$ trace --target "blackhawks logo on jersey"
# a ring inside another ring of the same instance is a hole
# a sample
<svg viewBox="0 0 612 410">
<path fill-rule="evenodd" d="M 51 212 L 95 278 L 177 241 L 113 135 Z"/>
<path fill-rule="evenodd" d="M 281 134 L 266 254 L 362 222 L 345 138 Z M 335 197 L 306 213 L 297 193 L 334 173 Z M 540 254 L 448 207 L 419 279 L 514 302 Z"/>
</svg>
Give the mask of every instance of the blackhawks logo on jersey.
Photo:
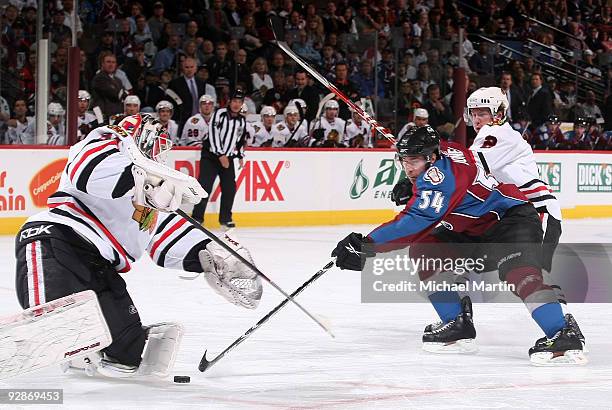
<svg viewBox="0 0 612 410">
<path fill-rule="evenodd" d="M 154 210 L 154 209 L 134 204 L 135 211 L 132 216 L 132 219 L 139 223 L 139 230 L 143 231 L 148 230 L 151 234 L 157 222 L 158 215 L 158 211 Z"/>
</svg>

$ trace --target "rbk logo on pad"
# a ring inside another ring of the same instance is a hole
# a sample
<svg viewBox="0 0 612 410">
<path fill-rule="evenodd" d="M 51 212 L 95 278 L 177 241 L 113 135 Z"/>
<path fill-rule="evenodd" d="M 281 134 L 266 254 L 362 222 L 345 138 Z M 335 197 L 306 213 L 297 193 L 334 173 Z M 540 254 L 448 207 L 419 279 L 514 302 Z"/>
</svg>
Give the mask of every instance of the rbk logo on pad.
<svg viewBox="0 0 612 410">
<path fill-rule="evenodd" d="M 34 236 L 45 234 L 49 235 L 52 233 L 48 230 L 54 225 L 42 225 L 34 227 L 28 228 L 22 231 L 20 235 L 20 241 L 30 238 Z"/>
</svg>

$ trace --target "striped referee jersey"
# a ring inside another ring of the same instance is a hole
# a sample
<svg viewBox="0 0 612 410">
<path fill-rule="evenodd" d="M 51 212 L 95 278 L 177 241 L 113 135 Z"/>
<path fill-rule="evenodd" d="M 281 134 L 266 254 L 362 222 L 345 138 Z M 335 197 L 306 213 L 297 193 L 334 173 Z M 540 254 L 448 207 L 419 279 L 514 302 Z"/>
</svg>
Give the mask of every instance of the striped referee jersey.
<svg viewBox="0 0 612 410">
<path fill-rule="evenodd" d="M 212 116 L 209 124 L 208 139 L 204 141 L 204 145 L 212 153 L 219 156 L 224 155 L 242 158 L 244 151 L 244 147 L 246 140 L 246 120 L 241 114 L 234 117 L 229 113 L 227 108 L 216 109 Z"/>
</svg>

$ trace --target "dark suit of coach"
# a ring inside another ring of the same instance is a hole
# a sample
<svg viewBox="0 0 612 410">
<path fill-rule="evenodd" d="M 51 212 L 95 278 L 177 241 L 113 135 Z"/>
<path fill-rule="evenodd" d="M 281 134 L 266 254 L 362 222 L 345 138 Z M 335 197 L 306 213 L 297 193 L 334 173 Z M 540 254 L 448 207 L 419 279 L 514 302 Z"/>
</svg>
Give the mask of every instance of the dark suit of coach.
<svg viewBox="0 0 612 410">
<path fill-rule="evenodd" d="M 532 91 L 527 103 L 527 111 L 533 127 L 536 128 L 543 124 L 553 112 L 553 101 L 552 96 L 549 90 L 542 86 L 542 76 L 538 73 L 533 73 L 531 79 L 531 83 Z"/>
<path fill-rule="evenodd" d="M 179 125 L 179 135 L 181 134 L 183 126 L 188 119 L 199 112 L 199 96 L 206 94 L 206 83 L 195 76 L 197 69 L 196 61 L 190 57 L 184 59 L 181 65 L 182 76 L 175 79 L 170 82 L 168 88 L 175 92 L 182 100 L 182 104 L 175 107 L 174 114 L 174 119 Z"/>
</svg>

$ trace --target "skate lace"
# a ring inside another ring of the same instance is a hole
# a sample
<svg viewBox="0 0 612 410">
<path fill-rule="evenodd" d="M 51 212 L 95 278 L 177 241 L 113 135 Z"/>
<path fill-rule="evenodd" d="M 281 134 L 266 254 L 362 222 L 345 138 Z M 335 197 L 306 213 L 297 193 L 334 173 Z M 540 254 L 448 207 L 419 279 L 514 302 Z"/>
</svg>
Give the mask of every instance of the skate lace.
<svg viewBox="0 0 612 410">
<path fill-rule="evenodd" d="M 456 320 L 453 320 L 445 324 L 443 322 L 439 321 L 432 325 L 432 330 L 428 333 L 438 333 L 443 331 L 450 327 L 455 321 Z"/>
</svg>

